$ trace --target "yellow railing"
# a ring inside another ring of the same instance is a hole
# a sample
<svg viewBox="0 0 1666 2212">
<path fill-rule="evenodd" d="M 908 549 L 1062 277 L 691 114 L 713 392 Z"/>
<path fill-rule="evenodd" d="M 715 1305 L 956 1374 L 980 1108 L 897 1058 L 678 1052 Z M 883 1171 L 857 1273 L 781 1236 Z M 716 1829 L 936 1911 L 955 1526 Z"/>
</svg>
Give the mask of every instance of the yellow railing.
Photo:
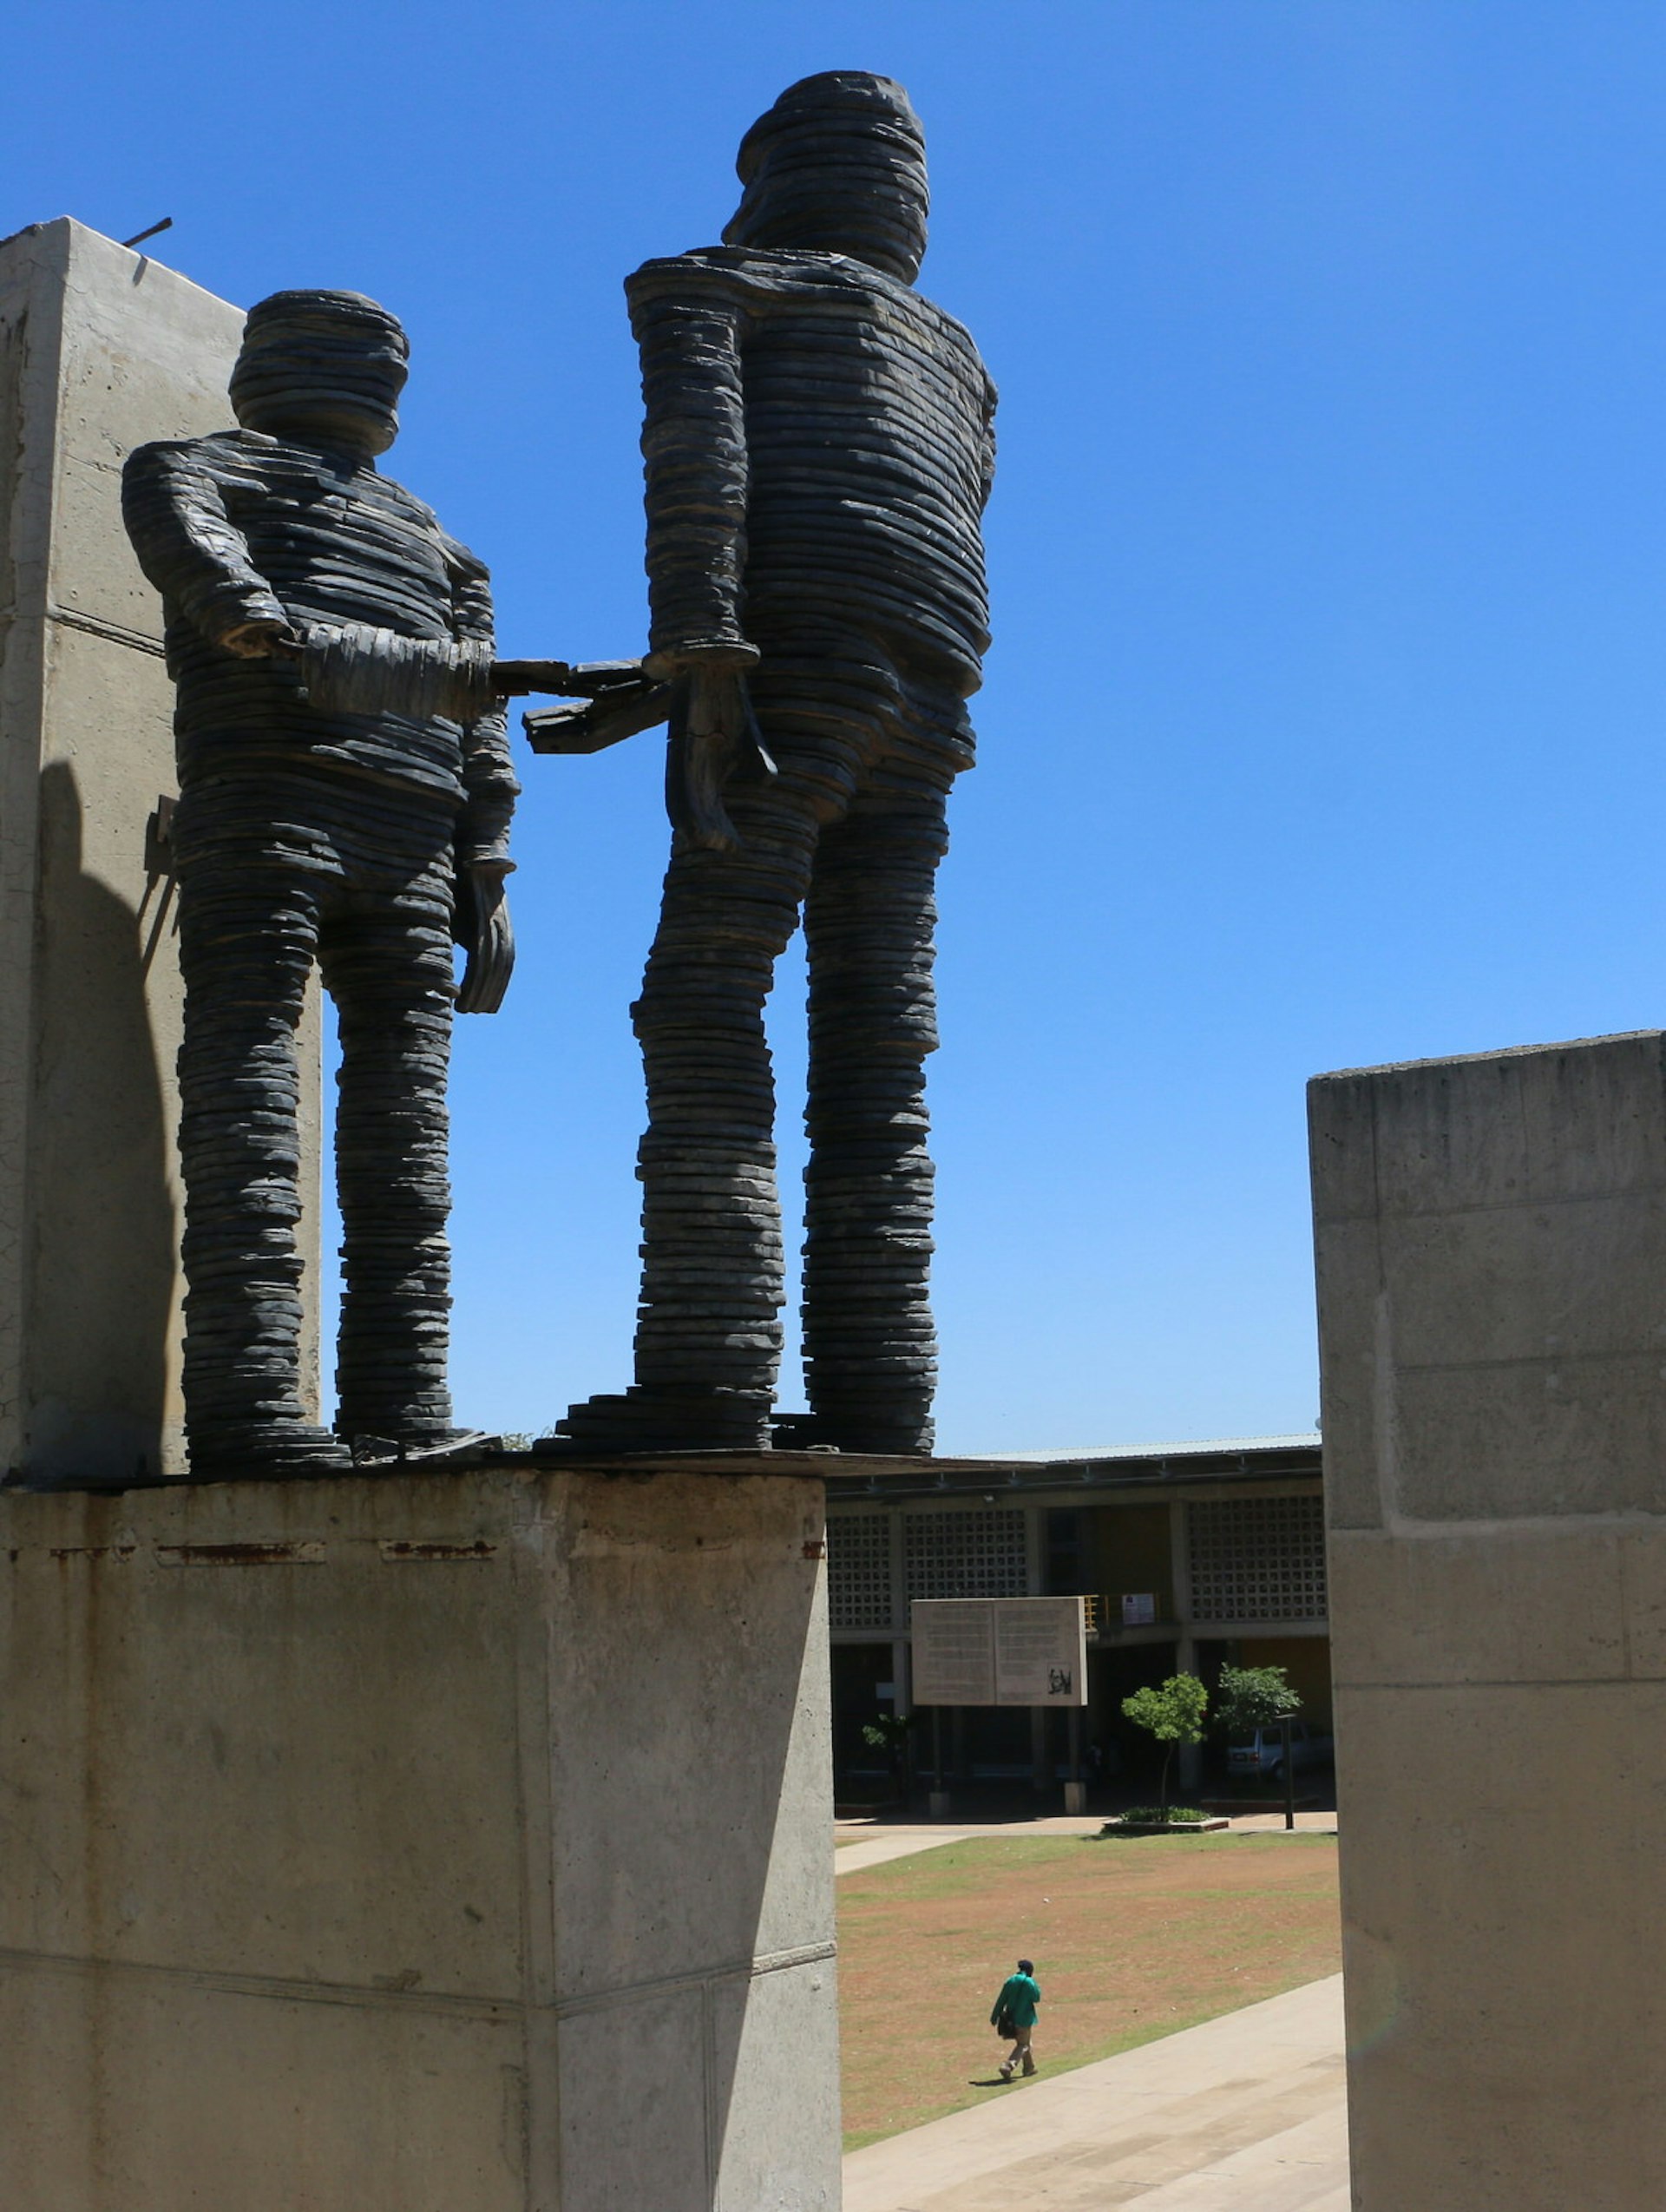
<svg viewBox="0 0 1666 2212">
<path fill-rule="evenodd" d="M 1087 1594 L 1084 1598 L 1086 1633 L 1090 1636 L 1119 1631 L 1125 1626 L 1122 1610 L 1123 1601 L 1120 1592 Z M 1166 1600 L 1158 1596 L 1154 1619 L 1142 1625 L 1151 1629 L 1172 1625 L 1172 1617 Z"/>
</svg>

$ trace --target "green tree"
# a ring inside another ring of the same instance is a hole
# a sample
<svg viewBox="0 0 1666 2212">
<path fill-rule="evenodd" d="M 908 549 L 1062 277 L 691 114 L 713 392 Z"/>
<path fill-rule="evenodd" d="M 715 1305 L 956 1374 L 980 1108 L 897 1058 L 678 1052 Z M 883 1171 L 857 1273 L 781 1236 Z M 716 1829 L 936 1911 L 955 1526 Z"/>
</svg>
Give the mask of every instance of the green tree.
<svg viewBox="0 0 1666 2212">
<path fill-rule="evenodd" d="M 882 1713 L 862 1727 L 862 1738 L 870 1748 L 885 1753 L 894 1788 L 901 1794 L 906 1794 L 906 1769 L 908 1738 L 915 1723 L 915 1715 L 899 1716 Z"/>
<path fill-rule="evenodd" d="M 1209 1695 L 1204 1683 L 1193 1675 L 1182 1673 L 1168 1677 L 1160 1687 L 1143 1687 L 1122 1701 L 1123 1715 L 1165 1745 L 1159 1799 L 1166 1819 L 1169 1800 L 1169 1774 L 1176 1743 L 1197 1744 L 1203 1741 Z"/>
<path fill-rule="evenodd" d="M 1275 1726 L 1284 1718 L 1295 1716 L 1302 1709 L 1302 1697 L 1289 1686 L 1283 1666 L 1242 1667 L 1223 1666 L 1217 1691 L 1217 1723 L 1228 1737 L 1247 1738 L 1256 1728 Z"/>
</svg>

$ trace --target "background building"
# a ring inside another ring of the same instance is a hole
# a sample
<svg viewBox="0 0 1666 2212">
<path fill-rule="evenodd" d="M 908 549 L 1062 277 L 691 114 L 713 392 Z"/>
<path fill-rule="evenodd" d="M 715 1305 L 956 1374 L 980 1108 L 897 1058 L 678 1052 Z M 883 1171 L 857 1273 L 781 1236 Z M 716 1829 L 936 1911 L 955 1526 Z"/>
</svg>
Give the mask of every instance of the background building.
<svg viewBox="0 0 1666 2212">
<path fill-rule="evenodd" d="M 1329 1729 L 1330 1677 L 1320 1444 L 1316 1434 L 964 1461 L 830 1488 L 829 1526 L 835 1767 L 846 1790 L 884 1764 L 861 1735 L 876 1716 L 911 1710 L 909 1604 L 915 1598 L 1082 1593 L 1089 1599 L 1088 1706 L 1082 1723 L 1083 1747 L 1100 1746 L 1107 1770 L 1139 1773 L 1153 1764 L 1151 1739 L 1123 1719 L 1120 1702 L 1131 1690 L 1184 1670 L 1213 1684 L 1222 1664 L 1284 1665 L 1311 1722 Z M 956 1782 L 1050 1782 L 1066 1770 L 1067 1716 L 1063 1713 L 974 1707 L 942 1714 L 945 1763 Z M 914 1749 L 916 1766 L 930 1762 L 930 1724 L 923 1714 Z"/>
</svg>

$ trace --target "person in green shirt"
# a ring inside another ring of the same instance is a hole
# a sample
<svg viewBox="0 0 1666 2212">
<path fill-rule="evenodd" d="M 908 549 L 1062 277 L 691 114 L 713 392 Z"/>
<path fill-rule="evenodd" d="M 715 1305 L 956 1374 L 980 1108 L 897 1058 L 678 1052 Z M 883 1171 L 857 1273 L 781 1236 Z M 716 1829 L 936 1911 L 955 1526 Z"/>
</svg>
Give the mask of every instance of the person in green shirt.
<svg viewBox="0 0 1666 2212">
<path fill-rule="evenodd" d="M 1023 2074 L 1029 2077 L 1036 2072 L 1031 2044 L 1041 1992 L 1034 1976 L 1033 1961 L 1020 1958 L 1015 1972 L 1003 1983 L 991 2013 L 991 2022 L 1000 2037 L 1012 2038 L 1014 2046 L 1009 2057 L 999 2067 L 1002 2080 L 1009 2082 L 1020 2062 Z"/>
</svg>

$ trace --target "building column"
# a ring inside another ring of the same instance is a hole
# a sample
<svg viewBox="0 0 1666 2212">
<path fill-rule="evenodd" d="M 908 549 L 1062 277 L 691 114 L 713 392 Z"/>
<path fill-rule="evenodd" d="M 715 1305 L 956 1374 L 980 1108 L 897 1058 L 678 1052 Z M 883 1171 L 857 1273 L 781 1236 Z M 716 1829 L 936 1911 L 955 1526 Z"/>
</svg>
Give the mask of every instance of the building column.
<svg viewBox="0 0 1666 2212">
<path fill-rule="evenodd" d="M 141 572 L 121 521 L 119 462 L 139 443 L 230 428 L 226 379 L 238 347 L 244 312 L 68 218 L 24 227 L 0 246 L 0 1028 L 8 1058 L 0 1094 L 0 1466 L 37 1481 L 119 1484 L 183 1472 L 177 1057 L 182 1005 L 167 846 L 148 824 L 175 789 L 172 686 L 163 660 L 161 601 Z M 316 1420 L 320 1067 L 316 994 L 302 1032 L 303 1400 Z"/>
<path fill-rule="evenodd" d="M 1177 1499 L 1170 1501 L 1171 1565 L 1176 1618 L 1178 1629 L 1176 1654 L 1176 1672 L 1195 1674 L 1197 1669 L 1186 1502 Z M 1180 1745 L 1177 1762 L 1179 1788 L 1195 1791 L 1202 1783 L 1204 1762 L 1202 1745 Z"/>
<path fill-rule="evenodd" d="M 1354 2202 L 1362 2208 L 1655 2207 L 1666 2196 L 1666 2016 L 1661 2005 L 1659 1934 L 1666 1904 L 1658 1811 L 1666 1794 L 1666 1521 L 1660 1512 L 1666 1302 L 1666 1034 L 1652 1032 L 1325 1076 L 1309 1090 L 1317 1257 Z"/>
</svg>

